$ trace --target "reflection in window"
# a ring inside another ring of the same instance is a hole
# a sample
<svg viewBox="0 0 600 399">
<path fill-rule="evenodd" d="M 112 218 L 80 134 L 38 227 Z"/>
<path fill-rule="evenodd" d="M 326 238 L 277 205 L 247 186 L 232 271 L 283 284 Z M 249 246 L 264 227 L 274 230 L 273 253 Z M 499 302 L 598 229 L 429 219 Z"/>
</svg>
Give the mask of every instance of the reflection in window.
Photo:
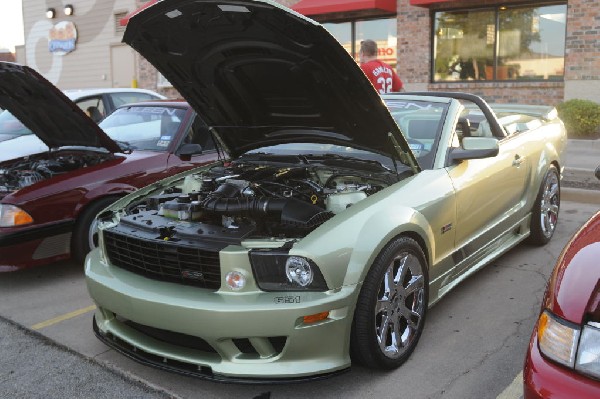
<svg viewBox="0 0 600 399">
<path fill-rule="evenodd" d="M 375 40 L 378 45 L 378 59 L 387 63 L 395 69 L 397 61 L 397 22 L 395 18 L 386 18 L 384 19 L 364 20 L 360 21 L 337 23 L 324 23 L 323 25 L 358 62 L 358 54 L 361 41 L 367 39 Z"/>
<path fill-rule="evenodd" d="M 532 79 L 537 80 L 562 79 L 564 72 L 566 5 L 556 5 L 544 7 L 507 9 L 499 12 L 499 41 L 497 75 L 497 80 L 512 79 Z"/>
<path fill-rule="evenodd" d="M 323 25 L 327 31 L 329 31 L 338 41 L 349 54 L 352 54 L 352 37 L 351 29 L 352 27 L 350 22 L 346 22 L 342 23 L 324 23 Z"/>
<path fill-rule="evenodd" d="M 476 80 L 493 79 L 493 68 L 495 36 L 495 14 L 493 10 L 484 11 L 469 11 L 436 13 L 434 42 L 435 54 L 435 72 L 434 81 Z"/>
<path fill-rule="evenodd" d="M 522 7 L 490 9 L 467 11 L 439 12 L 435 13 L 434 32 L 434 50 L 433 81 L 489 80 L 562 80 L 564 73 L 564 63 L 566 20 L 566 4 L 538 7 Z"/>
<path fill-rule="evenodd" d="M 394 18 L 360 21 L 356 22 L 356 38 L 355 43 L 356 49 L 355 56 L 358 61 L 358 52 L 360 48 L 360 42 L 364 40 L 369 39 L 376 41 L 378 46 L 378 59 L 395 68 L 397 63 L 397 20 Z"/>
</svg>

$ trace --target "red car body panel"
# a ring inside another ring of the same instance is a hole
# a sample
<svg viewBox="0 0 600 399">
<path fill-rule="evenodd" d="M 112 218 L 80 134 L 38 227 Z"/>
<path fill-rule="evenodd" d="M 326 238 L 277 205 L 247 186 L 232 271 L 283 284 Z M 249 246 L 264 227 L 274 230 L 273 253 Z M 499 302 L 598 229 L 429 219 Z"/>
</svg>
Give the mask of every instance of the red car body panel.
<svg viewBox="0 0 600 399">
<path fill-rule="evenodd" d="M 553 272 L 543 304 L 559 317 L 580 325 L 588 308 L 588 303 L 593 295 L 600 278 L 600 267 L 595 267 L 600 259 L 600 212 L 592 218 L 577 232 L 564 249 Z"/>
<path fill-rule="evenodd" d="M 0 227 L 0 271 L 10 271 L 42 265 L 69 258 L 70 246 L 70 234 L 78 216 L 89 204 L 101 198 L 109 196 L 118 198 L 165 177 L 217 160 L 217 153 L 213 152 L 194 156 L 189 160 L 184 160 L 174 154 L 184 137 L 195 113 L 185 102 L 178 101 L 146 103 L 150 106 L 166 106 L 186 109 L 186 116 L 174 138 L 164 152 L 135 150 L 129 154 L 114 154 L 113 158 L 98 164 L 57 175 L 1 197 L 0 204 L 8 204 L 17 206 L 28 213 L 34 220 L 34 224 L 16 227 Z"/>
<path fill-rule="evenodd" d="M 600 382 L 580 374 L 573 370 L 560 365 L 548 360 L 540 353 L 537 338 L 537 323 L 530 343 L 528 353 L 526 358 L 523 376 L 524 380 L 524 399 L 545 399 L 549 398 L 558 399 L 596 399 L 600 398 Z"/>
<path fill-rule="evenodd" d="M 597 297 L 600 278 L 600 212 L 598 212 L 574 235 L 560 255 L 547 287 L 541 311 L 548 309 L 558 317 L 581 326 L 587 321 L 586 316 L 593 314 L 598 315 Z M 538 344 L 538 327 L 536 323 L 530 342 L 525 361 L 523 376 L 524 380 L 524 398 L 574 398 L 583 399 L 600 398 L 600 381 L 581 374 L 574 370 L 549 360 L 541 354 Z"/>
</svg>

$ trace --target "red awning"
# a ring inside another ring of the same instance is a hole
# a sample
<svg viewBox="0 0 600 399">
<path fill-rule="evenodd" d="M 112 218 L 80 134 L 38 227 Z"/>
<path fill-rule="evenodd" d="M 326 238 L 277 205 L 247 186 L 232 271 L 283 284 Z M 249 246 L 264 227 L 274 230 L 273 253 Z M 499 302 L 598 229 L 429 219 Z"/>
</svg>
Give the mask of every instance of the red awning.
<svg viewBox="0 0 600 399">
<path fill-rule="evenodd" d="M 366 10 L 380 10 L 386 13 L 397 13 L 397 0 L 300 0 L 296 5 L 292 6 L 292 9 L 299 13 L 307 16 L 327 14 L 335 13 L 352 12 Z"/>
<path fill-rule="evenodd" d="M 445 2 L 452 1 L 454 0 L 410 0 L 410 5 L 417 6 L 427 6 L 432 4 Z"/>
<path fill-rule="evenodd" d="M 122 26 L 126 26 L 128 23 L 130 18 L 132 17 L 139 12 L 158 2 L 160 0 L 151 0 L 145 3 L 137 9 L 131 12 L 124 17 L 118 23 Z"/>
</svg>

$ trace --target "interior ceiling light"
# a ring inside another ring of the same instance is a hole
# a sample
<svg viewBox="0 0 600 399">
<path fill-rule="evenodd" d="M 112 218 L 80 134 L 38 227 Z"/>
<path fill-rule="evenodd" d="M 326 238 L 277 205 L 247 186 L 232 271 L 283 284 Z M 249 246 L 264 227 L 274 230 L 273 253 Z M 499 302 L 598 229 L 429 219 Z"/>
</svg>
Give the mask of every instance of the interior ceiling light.
<svg viewBox="0 0 600 399">
<path fill-rule="evenodd" d="M 46 12 L 46 16 L 48 19 L 52 19 L 55 18 L 56 14 L 56 12 L 54 8 L 48 8 Z"/>
<path fill-rule="evenodd" d="M 64 11 L 65 15 L 69 16 L 73 15 L 74 11 L 74 9 L 73 5 L 69 4 L 67 4 L 66 6 L 65 4 Z"/>
</svg>

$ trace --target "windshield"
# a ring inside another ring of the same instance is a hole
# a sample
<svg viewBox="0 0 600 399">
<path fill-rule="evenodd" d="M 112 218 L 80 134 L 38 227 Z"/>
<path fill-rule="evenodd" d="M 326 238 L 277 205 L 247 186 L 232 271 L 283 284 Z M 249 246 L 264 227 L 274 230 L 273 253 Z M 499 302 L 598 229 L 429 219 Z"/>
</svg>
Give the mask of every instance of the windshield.
<svg viewBox="0 0 600 399">
<path fill-rule="evenodd" d="M 444 103 L 399 98 L 387 99 L 385 102 L 390 111 L 391 115 L 399 126 L 402 133 L 406 139 L 419 164 L 422 169 L 432 169 L 436 150 L 437 149 L 448 105 Z"/>
<path fill-rule="evenodd" d="M 183 109 L 164 106 L 133 106 L 118 109 L 103 120 L 99 125 L 107 134 L 112 139 L 119 142 L 124 142 L 133 149 L 141 150 L 160 151 L 166 151 L 170 144 L 175 138 L 177 133 L 181 127 L 186 111 Z"/>
<path fill-rule="evenodd" d="M 26 127 L 14 116 L 9 112 L 5 110 L 5 111 L 0 112 L 0 141 L 4 138 L 1 136 L 9 136 L 13 137 L 31 134 L 33 133 Z"/>
</svg>

